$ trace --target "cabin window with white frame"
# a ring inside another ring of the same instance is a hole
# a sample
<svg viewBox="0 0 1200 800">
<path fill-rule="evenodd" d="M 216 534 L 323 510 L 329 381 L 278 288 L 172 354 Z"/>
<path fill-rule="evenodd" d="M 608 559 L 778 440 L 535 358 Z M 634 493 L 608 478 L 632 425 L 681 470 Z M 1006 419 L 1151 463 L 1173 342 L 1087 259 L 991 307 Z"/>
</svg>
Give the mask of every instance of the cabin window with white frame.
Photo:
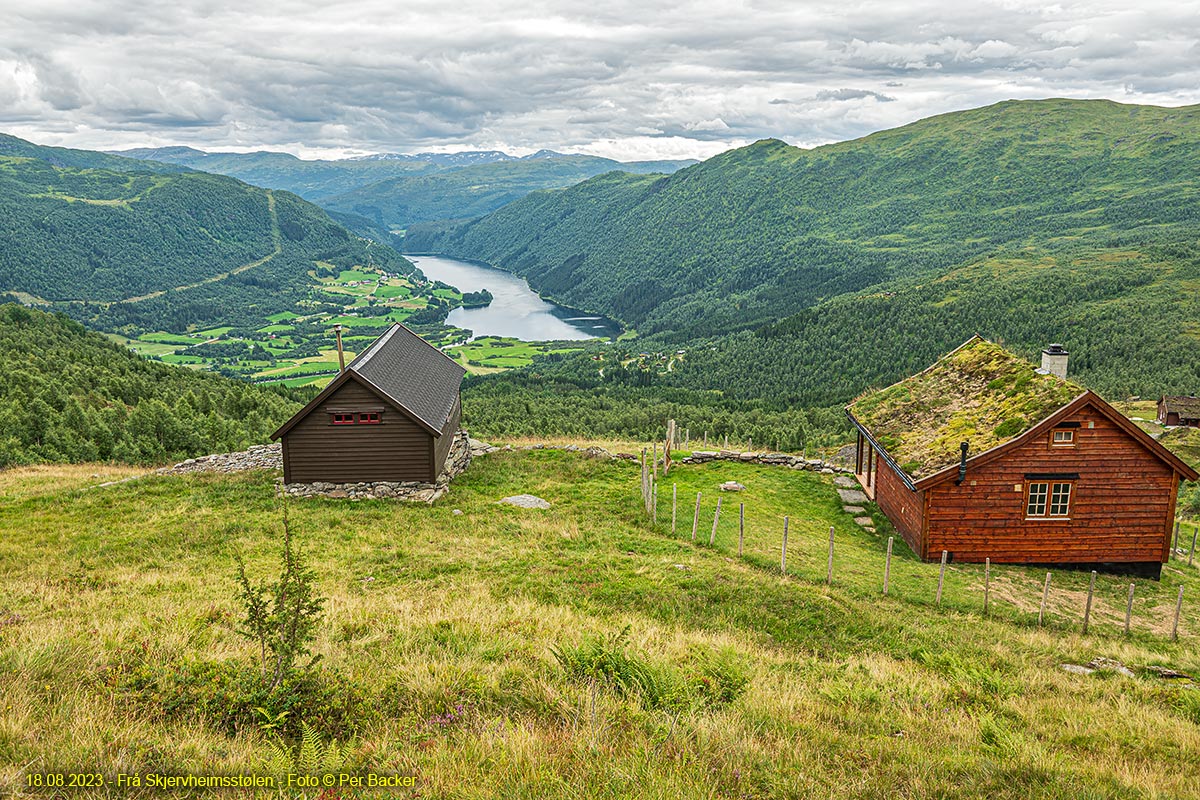
<svg viewBox="0 0 1200 800">
<path fill-rule="evenodd" d="M 1069 516 L 1072 491 L 1072 483 L 1065 481 L 1037 481 L 1028 483 L 1026 501 L 1026 518 L 1064 518 Z"/>
<path fill-rule="evenodd" d="M 1060 428 L 1052 430 L 1051 437 L 1051 445 L 1057 447 L 1071 447 L 1075 445 L 1075 433 L 1074 429 L 1066 428 Z"/>
</svg>

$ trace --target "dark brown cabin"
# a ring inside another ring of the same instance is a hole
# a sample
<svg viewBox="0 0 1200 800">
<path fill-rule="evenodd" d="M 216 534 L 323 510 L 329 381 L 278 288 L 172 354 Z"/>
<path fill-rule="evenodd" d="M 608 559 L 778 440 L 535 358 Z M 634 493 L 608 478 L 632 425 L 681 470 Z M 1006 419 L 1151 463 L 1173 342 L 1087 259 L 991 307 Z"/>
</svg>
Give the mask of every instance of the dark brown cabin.
<svg viewBox="0 0 1200 800">
<path fill-rule="evenodd" d="M 282 441 L 284 476 L 286 483 L 407 482 L 433 483 L 442 470 L 461 419 L 460 388 L 465 369 L 404 326 L 396 323 L 347 365 L 323 391 L 271 436 Z"/>
<path fill-rule="evenodd" d="M 1060 565 L 1157 575 L 1168 557 L 1180 479 L 1197 480 L 1199 474 L 1094 393 L 1020 359 L 977 336 L 924 371 L 882 390 L 865 394 L 846 409 L 858 432 L 856 472 L 865 492 L 879 506 L 915 553 L 925 560 L 939 559 L 943 550 L 959 561 Z"/>
<path fill-rule="evenodd" d="M 1179 426 L 1200 427 L 1200 398 L 1192 396 L 1163 396 L 1158 403 L 1158 422 L 1165 426 Z"/>
</svg>

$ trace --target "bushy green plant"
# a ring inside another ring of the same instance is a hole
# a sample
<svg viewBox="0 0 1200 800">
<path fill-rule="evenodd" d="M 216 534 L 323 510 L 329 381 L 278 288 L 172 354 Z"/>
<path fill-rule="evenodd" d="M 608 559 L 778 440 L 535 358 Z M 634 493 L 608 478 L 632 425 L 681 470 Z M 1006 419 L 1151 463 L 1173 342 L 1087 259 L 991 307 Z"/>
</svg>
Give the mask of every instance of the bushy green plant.
<svg viewBox="0 0 1200 800">
<path fill-rule="evenodd" d="M 294 547 L 285 504 L 283 508 L 283 531 L 282 571 L 277 582 L 252 584 L 247 575 L 244 562 L 240 555 L 236 556 L 241 599 L 245 613 L 241 634 L 258 646 L 262 679 L 273 690 L 294 675 L 297 659 L 308 654 L 324 601 L 315 594 L 316 573 L 305 562 L 300 551 Z M 305 668 L 312 666 L 319 657 L 313 657 Z"/>
<path fill-rule="evenodd" d="M 735 656 L 726 650 L 716 653 L 697 651 L 693 654 L 693 665 L 683 673 L 666 665 L 656 665 L 640 654 L 630 652 L 628 639 L 631 627 L 627 626 L 619 632 L 610 636 L 589 637 L 581 645 L 552 648 L 552 652 L 569 677 L 588 680 L 609 688 L 621 696 L 638 696 L 647 708 L 679 711 L 727 705 L 741 696 L 749 682 L 749 677 Z"/>
<path fill-rule="evenodd" d="M 299 671 L 272 688 L 263 683 L 259 669 L 246 663 L 199 660 L 161 662 L 149 657 L 148 651 L 134 648 L 102 671 L 103 682 L 167 719 L 199 718 L 230 735 L 255 727 L 290 740 L 303 735 L 306 725 L 324 736 L 348 739 L 378 718 L 378 699 L 335 669 Z"/>
</svg>

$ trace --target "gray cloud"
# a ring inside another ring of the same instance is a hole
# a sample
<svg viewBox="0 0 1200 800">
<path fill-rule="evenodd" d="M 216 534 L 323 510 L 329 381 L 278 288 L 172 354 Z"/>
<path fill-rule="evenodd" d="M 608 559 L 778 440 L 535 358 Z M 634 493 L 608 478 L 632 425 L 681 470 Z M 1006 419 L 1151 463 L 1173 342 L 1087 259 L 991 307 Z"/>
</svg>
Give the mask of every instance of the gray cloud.
<svg viewBox="0 0 1200 800">
<path fill-rule="evenodd" d="M 863 2 L 850 9 L 841 3 L 693 0 L 665 8 L 622 0 L 585 7 L 559 0 L 533 4 L 509 0 L 447 2 L 367 0 L 288 0 L 270 5 L 211 0 L 148 4 L 139 0 L 8 0 L 0 41 L 0 127 L 39 142 L 85 147 L 185 144 L 210 149 L 278 148 L 304 154 L 476 147 L 522 151 L 546 147 L 624 157 L 703 155 L 769 135 L 805 145 L 858 136 L 930 115 L 1007 99 L 1055 96 L 1095 97 L 1172 105 L 1200 102 L 1200 2 L 1132 4 L 1107 0 L 1049 5 L 1031 0 Z"/>
</svg>

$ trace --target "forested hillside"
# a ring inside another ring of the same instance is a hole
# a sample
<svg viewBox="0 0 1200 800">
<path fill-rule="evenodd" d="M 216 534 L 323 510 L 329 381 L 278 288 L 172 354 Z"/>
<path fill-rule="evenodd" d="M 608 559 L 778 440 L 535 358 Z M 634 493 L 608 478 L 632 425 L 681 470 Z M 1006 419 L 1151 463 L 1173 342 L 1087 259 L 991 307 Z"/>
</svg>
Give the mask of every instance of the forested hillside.
<svg viewBox="0 0 1200 800">
<path fill-rule="evenodd" d="M 324 211 L 290 193 L 264 190 L 227 177 L 195 172 L 160 173 L 85 167 L 90 157 L 115 166 L 134 167 L 147 163 L 100 154 L 30 146 L 21 150 L 29 156 L 0 156 L 0 292 L 13 292 L 27 302 L 49 304 L 103 329 L 184 330 L 189 326 L 264 324 L 268 315 L 293 308 L 310 297 L 317 261 L 331 269 L 367 265 L 409 275 L 414 268 L 393 249 L 363 241 L 332 220 Z M 55 161 L 76 163 L 82 166 L 57 166 Z"/>
<path fill-rule="evenodd" d="M 285 390 L 271 390 L 214 375 L 146 361 L 69 319 L 11 304 L 0 305 L 0 355 L 5 367 L 0 373 L 0 468 L 22 463 L 109 461 L 156 464 L 205 453 L 226 451 L 265 441 L 271 432 L 300 406 Z"/>
<path fill-rule="evenodd" d="M 834 296 L 1007 257 L 1036 264 L 1043 256 L 1071 261 L 1084 273 L 1122 253 L 1195 241 L 1200 198 L 1195 176 L 1200 165 L 1200 109 L 1125 106 L 1105 101 L 1018 101 L 933 118 L 854 141 L 804 151 L 772 139 L 721 155 L 668 177 L 605 175 L 565 190 L 537 193 L 476 221 L 412 227 L 406 246 L 414 252 L 439 252 L 489 261 L 527 277 L 536 288 L 574 307 L 601 312 L 636 326 L 640 332 L 668 334 L 679 340 L 761 326 L 814 306 Z"/>
<path fill-rule="evenodd" d="M 143 162 L 136 159 L 115 154 L 40 145 L 6 134 L 0 133 L 0 157 L 33 158 L 45 161 L 54 166 L 84 169 L 104 169 L 120 171 L 128 171 L 174 173 L 188 171 L 185 165 L 154 162 Z"/>
</svg>

